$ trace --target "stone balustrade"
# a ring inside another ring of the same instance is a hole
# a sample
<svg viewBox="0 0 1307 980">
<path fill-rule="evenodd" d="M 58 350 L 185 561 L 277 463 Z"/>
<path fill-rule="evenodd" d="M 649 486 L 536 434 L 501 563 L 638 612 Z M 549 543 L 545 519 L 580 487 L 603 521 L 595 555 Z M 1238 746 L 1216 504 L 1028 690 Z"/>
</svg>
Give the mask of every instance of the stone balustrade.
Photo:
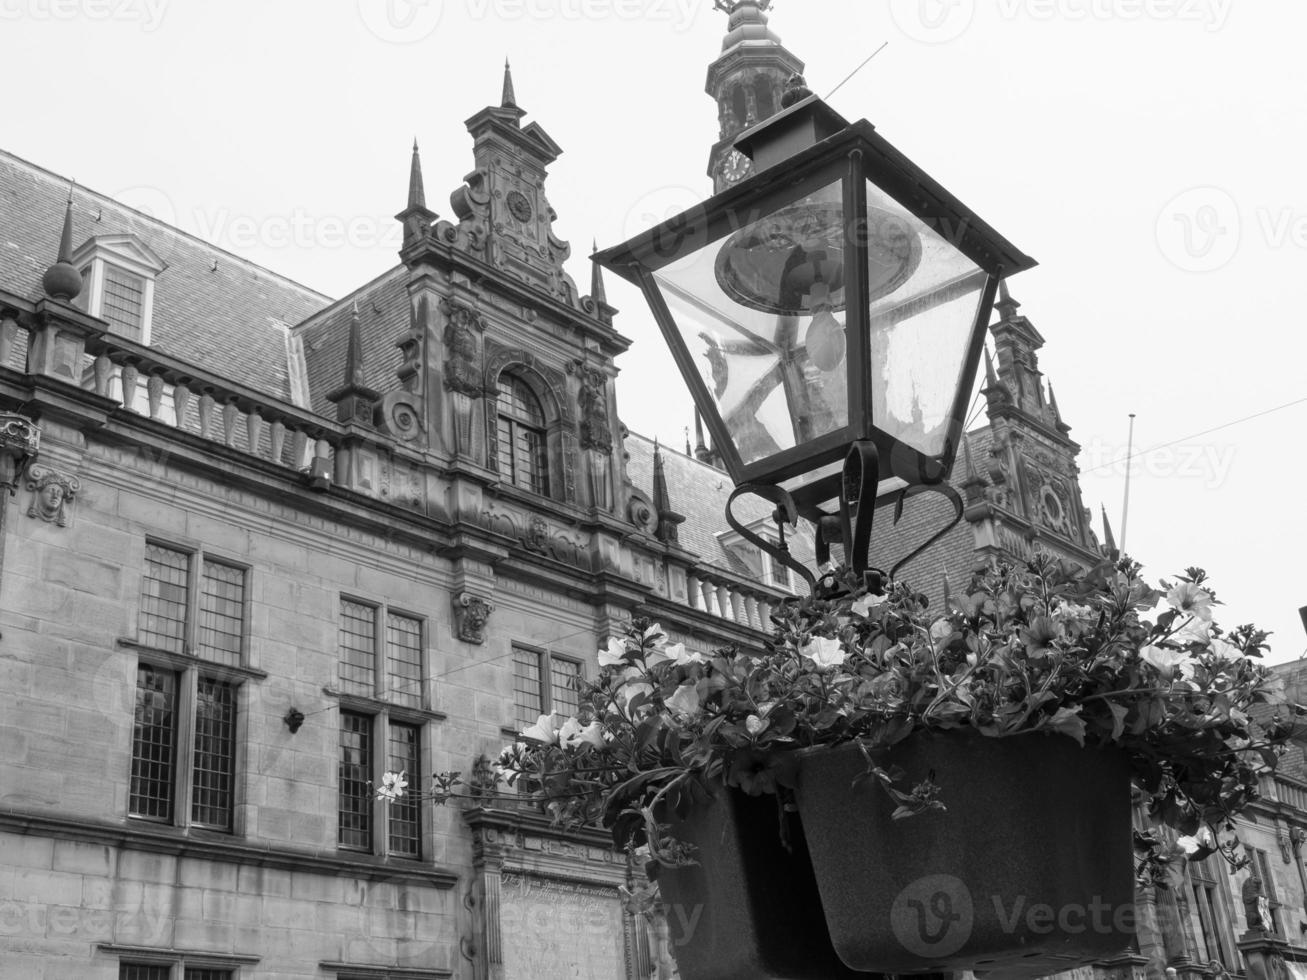
<svg viewBox="0 0 1307 980">
<path fill-rule="evenodd" d="M 687 575 L 687 589 L 688 603 L 691 607 L 742 625 L 765 631 L 770 629 L 770 616 L 777 599 L 773 593 L 732 580 L 700 565 Z"/>
</svg>

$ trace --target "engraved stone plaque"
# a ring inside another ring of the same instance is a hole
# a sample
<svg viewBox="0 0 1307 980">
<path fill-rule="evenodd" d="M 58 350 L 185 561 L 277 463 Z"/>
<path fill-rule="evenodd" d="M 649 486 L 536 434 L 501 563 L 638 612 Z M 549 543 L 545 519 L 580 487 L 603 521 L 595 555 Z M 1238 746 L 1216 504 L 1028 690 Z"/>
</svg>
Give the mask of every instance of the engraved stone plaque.
<svg viewBox="0 0 1307 980">
<path fill-rule="evenodd" d="M 620 901 L 616 889 L 507 872 L 502 876 L 500 913 L 504 977 L 538 980 L 615 980 L 626 975 L 625 935 Z"/>
</svg>

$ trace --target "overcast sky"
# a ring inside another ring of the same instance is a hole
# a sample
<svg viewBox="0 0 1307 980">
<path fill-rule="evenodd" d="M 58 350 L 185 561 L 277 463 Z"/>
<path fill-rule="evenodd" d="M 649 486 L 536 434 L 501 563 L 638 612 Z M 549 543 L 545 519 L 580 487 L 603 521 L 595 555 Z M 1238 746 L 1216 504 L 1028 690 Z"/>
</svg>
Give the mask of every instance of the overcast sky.
<svg viewBox="0 0 1307 980">
<path fill-rule="evenodd" d="M 883 134 L 1042 265 L 1012 280 L 1012 291 L 1048 342 L 1040 361 L 1080 444 L 1085 503 L 1106 506 L 1121 536 L 1128 413 L 1138 413 L 1127 548 L 1155 578 L 1197 563 L 1211 572 L 1227 627 L 1249 620 L 1275 632 L 1274 661 L 1300 656 L 1307 645 L 1296 609 L 1306 603 L 1303 430 L 1307 427 L 1307 173 L 1307 86 L 1303 66 L 1307 4 L 1282 0 L 777 0 L 771 23 L 824 96 L 885 41 L 889 46 L 829 100 L 847 118 L 869 118 Z M 429 206 L 449 218 L 448 195 L 472 167 L 464 120 L 499 96 L 503 58 L 512 58 L 518 103 L 565 149 L 547 185 L 560 236 L 573 242 L 572 274 L 588 292 L 590 239 L 609 246 L 707 196 L 707 151 L 717 135 L 715 106 L 703 91 L 707 64 L 718 54 L 726 18 L 709 0 L 229 0 L 0 0 L 0 58 L 8 83 L 0 142 L 7 149 L 331 295 L 346 293 L 394 264 L 412 138 L 421 141 Z M 618 384 L 620 414 L 631 428 L 681 447 L 690 403 L 639 297 L 609 282 L 620 330 L 635 342 Z"/>
</svg>

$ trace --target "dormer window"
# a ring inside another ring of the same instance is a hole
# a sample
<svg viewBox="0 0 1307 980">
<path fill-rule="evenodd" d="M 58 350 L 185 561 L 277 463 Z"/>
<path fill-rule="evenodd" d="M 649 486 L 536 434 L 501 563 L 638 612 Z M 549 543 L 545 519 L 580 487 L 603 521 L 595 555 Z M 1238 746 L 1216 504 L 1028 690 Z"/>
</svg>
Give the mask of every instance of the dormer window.
<svg viewBox="0 0 1307 980">
<path fill-rule="evenodd" d="M 90 314 L 106 320 L 113 334 L 147 345 L 151 342 L 153 302 L 155 278 L 167 265 L 133 234 L 95 236 L 86 242 L 72 255 L 72 261 L 82 273 L 84 284 L 78 303 Z"/>
</svg>

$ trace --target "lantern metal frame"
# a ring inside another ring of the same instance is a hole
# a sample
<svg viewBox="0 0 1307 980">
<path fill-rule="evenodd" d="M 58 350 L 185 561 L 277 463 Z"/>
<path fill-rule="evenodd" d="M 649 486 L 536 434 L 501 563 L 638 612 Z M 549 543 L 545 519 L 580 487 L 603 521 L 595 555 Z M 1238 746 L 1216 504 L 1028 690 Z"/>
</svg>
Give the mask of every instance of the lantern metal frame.
<svg viewBox="0 0 1307 980">
<path fill-rule="evenodd" d="M 824 558 L 830 541 L 841 540 L 852 565 L 865 567 L 873 507 L 897 498 L 897 513 L 907 497 L 931 488 L 949 497 L 946 479 L 958 450 L 999 280 L 1032 267 L 1035 263 L 876 132 L 866 119 L 850 124 L 812 95 L 740 136 L 735 147 L 754 159 L 755 173 L 739 184 L 594 257 L 595 262 L 641 288 L 737 491 L 758 493 L 777 504 L 777 523 L 802 516 L 819 524 L 818 558 Z M 816 192 L 838 185 L 842 199 L 844 323 L 848 415 L 845 425 L 759 459 L 745 463 L 685 340 L 655 274 L 664 268 Z M 965 282 L 980 296 L 963 357 L 940 454 L 929 454 L 877 428 L 870 408 L 873 382 L 871 357 L 872 303 L 869 264 L 868 184 L 944 239 L 980 270 Z M 782 543 L 778 556 L 812 583 L 815 578 L 790 556 Z M 821 509 L 838 498 L 839 516 Z M 752 542 L 777 555 L 762 539 Z M 728 505 L 728 521 L 740 531 Z M 960 500 L 954 500 L 958 521 L 961 517 Z"/>
</svg>

